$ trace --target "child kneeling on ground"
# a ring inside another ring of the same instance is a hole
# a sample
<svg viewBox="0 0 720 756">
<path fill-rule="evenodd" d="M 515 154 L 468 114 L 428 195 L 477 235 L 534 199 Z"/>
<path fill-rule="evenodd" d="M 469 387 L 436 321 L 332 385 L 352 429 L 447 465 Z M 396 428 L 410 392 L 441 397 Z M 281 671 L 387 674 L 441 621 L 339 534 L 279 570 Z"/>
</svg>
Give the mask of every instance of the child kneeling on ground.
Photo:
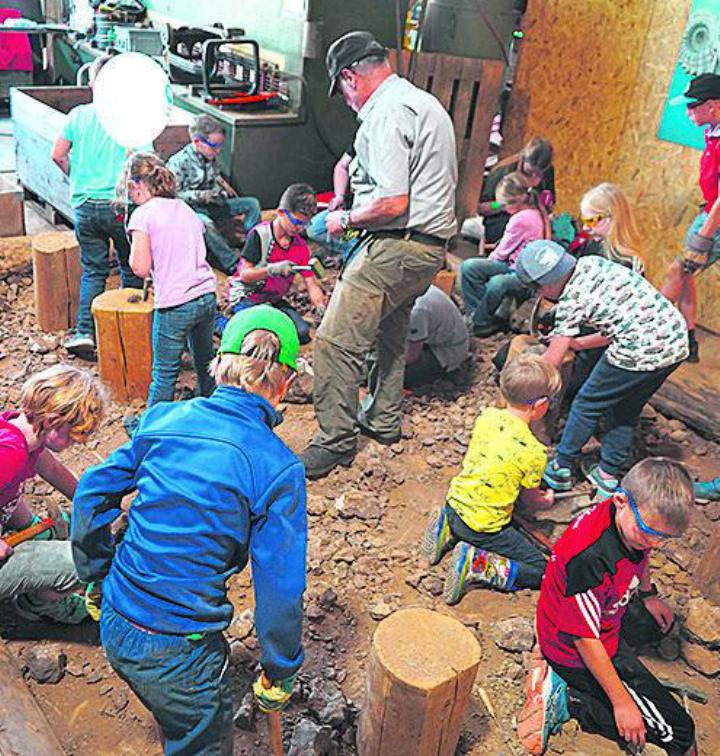
<svg viewBox="0 0 720 756">
<path fill-rule="evenodd" d="M 523 354 L 507 364 L 501 373 L 500 388 L 508 406 L 504 409 L 486 408 L 476 421 L 461 472 L 451 481 L 446 504 L 432 515 L 422 545 L 423 553 L 431 565 L 438 564 L 446 552 L 454 548 L 445 584 L 445 599 L 448 604 L 456 604 L 471 585 L 483 586 L 505 591 L 539 587 L 545 567 L 545 560 L 540 550 L 511 524 L 514 507 L 519 495 L 525 505 L 550 506 L 554 500 L 553 491 L 541 491 L 539 487 L 547 459 L 545 447 L 533 436 L 528 424 L 544 417 L 551 399 L 560 390 L 561 380 L 556 368 L 537 355 Z"/>
<path fill-rule="evenodd" d="M 289 317 L 270 307 L 262 306 L 237 314 L 227 326 L 211 370 L 219 386 L 211 397 L 155 405 L 144 414 L 131 441 L 84 475 L 75 495 L 72 538 L 74 559 L 82 580 L 102 583 L 100 636 L 108 661 L 154 715 L 163 732 L 166 754 L 213 754 L 231 756 L 233 749 L 232 677 L 224 632 L 234 616 L 225 583 L 252 559 L 256 625 L 262 653 L 260 663 L 267 679 L 259 678 L 253 689 L 261 709 L 281 709 L 291 696 L 295 676 L 303 660 L 301 639 L 307 532 L 305 478 L 303 464 L 272 430 L 281 419 L 276 410 L 294 379 L 299 345 L 296 331 Z M 129 512 L 127 533 L 113 556 L 111 523 L 122 514 L 120 499 L 133 491 L 138 491 Z"/>
<path fill-rule="evenodd" d="M 78 479 L 53 453 L 63 451 L 74 443 L 84 443 L 102 421 L 106 410 L 106 392 L 101 383 L 88 372 L 68 365 L 57 365 L 36 374 L 27 380 L 21 390 L 19 410 L 0 413 L 0 532 L 19 531 L 38 523 L 40 518 L 33 514 L 22 492 L 24 482 L 38 474 L 71 501 Z M 75 592 L 81 585 L 73 563 L 70 541 L 55 539 L 55 530 L 47 530 L 13 549 L 0 537 L 0 601 L 12 599 L 18 614 L 29 621 L 50 620 L 67 624 L 77 624 L 87 617 L 84 596 Z"/>
<path fill-rule="evenodd" d="M 543 754 L 550 734 L 555 733 L 570 716 L 577 719 L 585 731 L 598 733 L 623 745 L 634 744 L 642 749 L 647 741 L 662 748 L 671 756 L 695 756 L 694 720 L 638 659 L 633 647 L 660 639 L 673 626 L 673 611 L 659 598 L 650 578 L 649 563 L 652 550 L 671 538 L 679 537 L 686 529 L 693 504 L 693 485 L 689 474 L 680 463 L 664 458 L 648 458 L 635 465 L 625 476 L 612 497 L 579 514 L 556 543 L 542 583 L 536 621 L 540 657 L 529 674 L 527 685 L 528 699 L 518 722 L 519 737 L 531 754 Z M 643 603 L 642 612 L 633 612 L 633 622 L 625 622 L 628 605 L 635 600 Z"/>
<path fill-rule="evenodd" d="M 309 266 L 310 260 L 310 250 L 307 243 L 300 235 L 310 222 L 317 209 L 317 202 L 314 190 L 308 184 L 293 184 L 286 189 L 280 200 L 277 214 L 273 220 L 260 223 L 251 231 L 247 239 L 236 271 L 228 283 L 228 298 L 232 313 L 260 304 L 269 304 L 287 314 L 295 324 L 301 344 L 310 342 L 310 326 L 285 299 L 292 288 L 297 267 L 304 280 L 311 305 L 322 314 L 327 304 L 327 298 Z"/>
</svg>

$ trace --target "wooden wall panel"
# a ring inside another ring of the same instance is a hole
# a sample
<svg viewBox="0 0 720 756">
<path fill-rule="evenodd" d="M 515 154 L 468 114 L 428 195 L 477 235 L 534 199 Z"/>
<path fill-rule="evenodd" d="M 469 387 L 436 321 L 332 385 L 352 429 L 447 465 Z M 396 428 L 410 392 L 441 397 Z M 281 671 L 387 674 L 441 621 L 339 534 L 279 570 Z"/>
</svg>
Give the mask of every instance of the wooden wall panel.
<svg viewBox="0 0 720 756">
<path fill-rule="evenodd" d="M 511 97 L 504 153 L 514 152 L 530 137 L 537 134 L 551 138 L 556 148 L 556 178 L 560 211 L 578 212 L 579 199 L 587 188 L 605 179 L 620 184 L 628 193 L 636 209 L 640 228 L 646 236 L 650 278 L 659 285 L 667 264 L 680 252 L 685 232 L 701 198 L 697 184 L 698 151 L 657 139 L 657 130 L 691 0 L 589 0 L 581 4 L 574 0 L 530 0 L 525 27 L 527 36 L 522 49 L 516 85 Z M 714 295 L 720 282 L 720 270 L 710 270 L 701 277 L 700 323 L 714 330 L 720 330 L 720 298 Z"/>
</svg>

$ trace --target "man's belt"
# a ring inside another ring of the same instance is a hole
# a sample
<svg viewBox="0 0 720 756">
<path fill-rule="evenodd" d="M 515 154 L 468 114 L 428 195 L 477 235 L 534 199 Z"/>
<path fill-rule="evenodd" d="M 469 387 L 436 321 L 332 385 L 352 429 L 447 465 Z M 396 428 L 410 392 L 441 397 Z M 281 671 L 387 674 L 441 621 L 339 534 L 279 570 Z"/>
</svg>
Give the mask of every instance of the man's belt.
<svg viewBox="0 0 720 756">
<path fill-rule="evenodd" d="M 445 247 L 448 240 L 437 236 L 420 232 L 410 229 L 386 229 L 371 232 L 372 236 L 378 238 L 396 238 L 408 241 L 415 241 L 422 244 Z"/>
</svg>

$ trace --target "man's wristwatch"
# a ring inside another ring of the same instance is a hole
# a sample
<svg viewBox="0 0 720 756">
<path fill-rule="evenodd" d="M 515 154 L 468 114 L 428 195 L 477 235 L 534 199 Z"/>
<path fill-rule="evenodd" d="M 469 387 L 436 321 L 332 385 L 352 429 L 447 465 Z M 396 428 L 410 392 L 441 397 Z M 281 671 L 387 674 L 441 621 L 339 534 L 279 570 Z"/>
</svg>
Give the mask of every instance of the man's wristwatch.
<svg viewBox="0 0 720 756">
<path fill-rule="evenodd" d="M 651 597 L 658 595 L 658 590 L 656 584 L 652 583 L 650 588 L 646 591 L 640 590 L 638 591 L 638 595 L 641 600 L 644 600 Z"/>
<path fill-rule="evenodd" d="M 350 222 L 350 218 L 351 210 L 344 210 L 340 216 L 340 225 L 343 231 L 348 230 L 351 226 Z"/>
</svg>

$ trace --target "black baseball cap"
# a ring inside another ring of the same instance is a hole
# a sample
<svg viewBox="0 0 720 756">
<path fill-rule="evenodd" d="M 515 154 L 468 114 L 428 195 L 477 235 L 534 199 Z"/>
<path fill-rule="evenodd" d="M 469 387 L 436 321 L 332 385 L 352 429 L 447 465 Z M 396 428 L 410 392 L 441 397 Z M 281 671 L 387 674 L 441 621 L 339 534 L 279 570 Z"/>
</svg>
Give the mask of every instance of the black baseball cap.
<svg viewBox="0 0 720 756">
<path fill-rule="evenodd" d="M 326 65 L 330 82 L 328 95 L 333 96 L 336 91 L 338 77 L 341 71 L 368 57 L 375 56 L 387 56 L 387 49 L 377 41 L 369 31 L 352 31 L 334 41 L 329 48 L 326 55 Z"/>
<path fill-rule="evenodd" d="M 692 79 L 684 93 L 688 107 L 692 108 L 709 100 L 720 100 L 720 75 L 709 73 L 704 73 Z"/>
</svg>

